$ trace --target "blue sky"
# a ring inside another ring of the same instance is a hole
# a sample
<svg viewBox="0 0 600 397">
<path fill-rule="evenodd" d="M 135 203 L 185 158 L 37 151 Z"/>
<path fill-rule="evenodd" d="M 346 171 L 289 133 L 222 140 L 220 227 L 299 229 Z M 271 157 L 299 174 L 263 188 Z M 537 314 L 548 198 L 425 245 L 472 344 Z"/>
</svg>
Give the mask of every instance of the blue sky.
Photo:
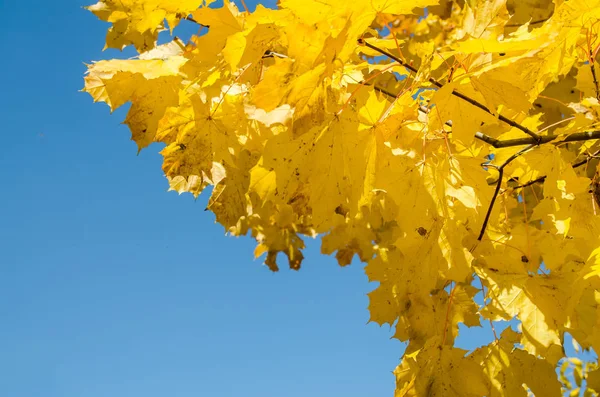
<svg viewBox="0 0 600 397">
<path fill-rule="evenodd" d="M 392 395 L 394 385 L 393 371 L 402 353 L 402 344 L 390 338 L 390 330 L 368 323 L 367 292 L 371 289 L 360 265 L 340 269 L 333 258 L 319 255 L 317 241 L 310 243 L 303 269 L 299 273 L 284 269 L 275 275 L 252 257 L 254 245 L 250 238 L 227 237 L 210 212 L 204 212 L 207 195 L 194 202 L 192 196 L 169 192 L 161 170 L 160 146 L 151 146 L 138 156 L 127 127 L 119 123 L 126 117 L 123 109 L 111 115 L 106 104 L 94 104 L 87 94 L 78 92 L 83 86 L 84 62 L 128 55 L 102 50 L 107 26 L 81 7 L 92 3 L 84 0 L 56 0 L 52 2 L 0 1 L 0 15 L 4 16 L 0 35 L 2 90 L 0 108 L 3 145 L 0 167 L 3 183 L 0 199 L 0 396 L 15 397 L 95 397 L 118 396 L 170 397 L 233 396 L 357 396 Z"/>
<path fill-rule="evenodd" d="M 118 396 L 170 397 L 229 396 L 357 396 L 392 395 L 395 381 L 391 372 L 398 363 L 404 346 L 391 338 L 390 328 L 369 324 L 366 293 L 375 287 L 368 284 L 360 263 L 340 269 L 333 258 L 320 256 L 318 242 L 309 240 L 303 270 L 272 273 L 252 256 L 254 242 L 249 238 L 228 238 L 209 212 L 204 212 L 207 194 L 194 201 L 192 196 L 169 192 L 161 170 L 160 147 L 155 144 L 138 155 L 126 126 L 119 124 L 125 118 L 125 108 L 110 115 L 106 104 L 93 104 L 89 96 L 81 92 L 86 61 L 131 56 L 132 52 L 102 51 L 107 26 L 81 7 L 92 3 L 80 0 L 57 0 L 49 2 L 0 1 L 0 15 L 5 16 L 0 36 L 2 91 L 0 109 L 3 146 L 0 167 L 3 182 L 0 206 L 0 395 L 14 397 L 95 397 Z M 489 341 L 491 331 L 487 328 L 460 340 L 465 348 Z M 257 2 L 245 0 L 252 9 Z M 274 0 L 262 3 L 273 6 Z"/>
</svg>

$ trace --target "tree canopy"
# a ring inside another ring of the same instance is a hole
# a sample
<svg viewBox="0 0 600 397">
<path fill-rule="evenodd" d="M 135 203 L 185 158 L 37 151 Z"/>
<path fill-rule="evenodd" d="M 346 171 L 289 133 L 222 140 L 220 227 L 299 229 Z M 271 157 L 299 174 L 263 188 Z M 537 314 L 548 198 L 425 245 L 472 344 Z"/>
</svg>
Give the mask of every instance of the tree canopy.
<svg viewBox="0 0 600 397">
<path fill-rule="evenodd" d="M 369 280 L 379 284 L 369 295 L 370 321 L 395 327 L 394 337 L 409 344 L 396 373 L 396 396 L 559 396 L 564 392 L 594 395 L 600 391 L 600 371 L 595 363 L 566 358 L 564 345 L 568 334 L 584 351 L 600 352 L 600 127 L 600 0 L 279 0 L 277 10 L 258 5 L 252 12 L 227 0 L 220 7 L 212 0 L 103 0 L 87 8 L 109 24 L 106 48 L 135 47 L 139 55 L 130 59 L 101 60 L 88 65 L 84 91 L 113 109 L 131 103 L 125 120 L 140 151 L 154 142 L 163 142 L 163 169 L 171 190 L 199 195 L 206 186 L 212 186 L 208 208 L 231 235 L 251 235 L 257 242 L 254 256 L 265 255 L 265 264 L 275 272 L 284 261 L 291 269 L 300 269 L 305 238 L 320 237 L 322 254 L 334 255 L 341 266 L 349 265 L 355 257 L 364 263 Z M 483 321 L 491 324 L 490 343 L 470 352 L 454 346 L 460 326 L 477 328 Z M 182 23 L 195 25 L 199 32 L 184 40 L 174 35 Z M 509 320 L 519 325 L 497 333 L 494 325 Z M 159 34 L 168 29 L 170 39 L 158 46 Z M 574 382 L 563 374 L 568 366 L 574 369 Z"/>
</svg>

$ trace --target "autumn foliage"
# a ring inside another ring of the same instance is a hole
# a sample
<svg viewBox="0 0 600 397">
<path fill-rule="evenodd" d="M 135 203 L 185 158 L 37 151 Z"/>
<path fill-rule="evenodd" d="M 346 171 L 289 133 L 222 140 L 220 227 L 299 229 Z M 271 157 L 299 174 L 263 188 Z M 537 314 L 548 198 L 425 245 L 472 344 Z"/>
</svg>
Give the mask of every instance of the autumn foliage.
<svg viewBox="0 0 600 397">
<path fill-rule="evenodd" d="M 227 0 L 221 7 L 208 0 L 103 0 L 88 9 L 110 24 L 105 46 L 120 49 L 132 44 L 140 55 L 128 60 L 105 60 L 89 64 L 84 90 L 113 109 L 131 103 L 125 122 L 140 150 L 155 142 L 163 142 L 163 169 L 172 190 L 199 195 L 206 186 L 213 185 L 208 207 L 229 233 L 256 238 L 255 256 L 265 255 L 265 264 L 275 272 L 284 260 L 293 269 L 300 269 L 305 238 L 320 236 L 322 254 L 333 254 L 343 267 L 357 257 L 366 264 L 366 274 L 378 287 L 370 293 L 370 321 L 395 327 L 394 337 L 409 344 L 396 372 L 396 396 L 559 396 L 564 392 L 594 394 L 600 391 L 600 371 L 595 364 L 565 358 L 565 335 L 569 335 L 585 350 L 600 352 L 600 176 L 598 162 L 600 130 L 600 0 L 280 0 L 277 9 L 258 7 L 252 12 Z M 460 324 L 475 328 L 484 322 L 491 324 L 490 343 L 471 352 L 454 347 Z M 193 24 L 199 32 L 185 41 L 175 36 L 178 24 Z M 511 320 L 519 325 L 497 334 L 495 324 Z M 555 369 L 573 366 L 575 383 Z M 170 42 L 157 46 L 158 34 L 170 29 Z"/>
</svg>

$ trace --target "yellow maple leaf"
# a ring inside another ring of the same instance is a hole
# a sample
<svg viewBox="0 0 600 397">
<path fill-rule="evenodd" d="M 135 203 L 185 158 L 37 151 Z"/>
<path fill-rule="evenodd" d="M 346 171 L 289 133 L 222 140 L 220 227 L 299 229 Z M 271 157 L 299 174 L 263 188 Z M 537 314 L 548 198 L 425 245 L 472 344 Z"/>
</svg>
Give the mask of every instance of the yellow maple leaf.
<svg viewBox="0 0 600 397">
<path fill-rule="evenodd" d="M 432 104 L 436 106 L 432 111 L 430 118 L 437 125 L 442 124 L 449 120 L 453 122 L 452 138 L 461 141 L 462 144 L 467 146 L 473 142 L 475 134 L 484 123 L 493 124 L 497 121 L 493 117 L 482 110 L 459 98 L 452 93 L 456 90 L 459 91 L 466 89 L 465 85 L 458 85 L 454 84 L 448 84 L 436 92 L 432 100 Z"/>
<path fill-rule="evenodd" d="M 85 81 L 84 91 L 89 93 L 95 101 L 101 101 L 107 103 L 112 111 L 128 102 L 132 103 L 125 121 L 132 131 L 132 139 L 138 144 L 138 151 L 155 141 L 159 121 L 168 107 L 179 104 L 178 87 L 182 80 L 178 70 L 187 61 L 182 57 L 177 55 L 163 60 L 102 61 L 90 65 Z"/>
<path fill-rule="evenodd" d="M 320 237 L 322 254 L 334 255 L 341 267 L 360 259 L 370 280 L 379 284 L 368 294 L 370 321 L 394 327 L 393 337 L 409 343 L 396 374 L 398 396 L 558 396 L 561 388 L 553 368 L 564 356 L 564 335 L 568 332 L 582 349 L 600 350 L 600 272 L 598 263 L 600 240 L 600 190 L 598 186 L 598 107 L 591 60 L 600 50 L 600 0 L 453 1 L 449 0 L 279 0 L 277 8 L 240 11 L 232 1 L 172 0 L 102 0 L 89 9 L 110 24 L 106 45 L 120 49 L 132 43 L 141 54 L 129 60 L 101 61 L 88 65 L 84 91 L 113 109 L 131 103 L 125 120 L 139 149 L 161 141 L 164 172 L 171 190 L 199 195 L 208 185 L 213 185 L 207 207 L 230 235 L 250 235 L 258 242 L 253 255 L 275 272 L 284 256 L 290 269 L 298 270 L 304 258 L 304 238 Z M 458 334 L 480 325 L 481 320 L 519 322 L 520 333 L 507 328 L 495 341 L 468 354 L 456 347 Z M 183 31 L 184 37 L 156 47 L 157 34 L 168 26 L 172 31 L 183 18 L 198 31 Z M 582 363 L 574 372 L 579 388 L 587 373 Z M 595 385 L 595 372 L 590 372 L 589 385 Z"/>
<path fill-rule="evenodd" d="M 402 363 L 394 372 L 396 376 L 396 396 L 437 396 L 441 397 L 464 396 L 483 396 L 488 389 L 487 381 L 480 366 L 470 357 L 465 357 L 466 351 L 462 349 L 447 347 L 438 348 L 435 344 L 430 342 L 425 345 L 421 350 L 409 357 L 405 357 Z"/>
<path fill-rule="evenodd" d="M 163 28 L 163 20 L 167 20 L 171 30 L 178 25 L 180 19 L 203 5 L 209 5 L 214 0 L 102 0 L 94 5 L 86 7 L 99 18 L 113 24 L 108 33 L 106 41 L 106 47 L 120 49 L 132 43 L 140 53 L 154 47 L 158 36 L 158 32 Z"/>
<path fill-rule="evenodd" d="M 486 374 L 490 380 L 490 390 L 484 394 L 491 397 L 504 396 L 524 397 L 528 395 L 524 384 L 537 396 L 561 396 L 561 390 L 560 385 L 556 378 L 553 365 L 520 349 L 514 349 L 514 343 L 518 343 L 520 336 L 509 327 L 501 335 L 500 340 L 476 350 L 472 355 L 474 361 L 480 361 Z"/>
</svg>

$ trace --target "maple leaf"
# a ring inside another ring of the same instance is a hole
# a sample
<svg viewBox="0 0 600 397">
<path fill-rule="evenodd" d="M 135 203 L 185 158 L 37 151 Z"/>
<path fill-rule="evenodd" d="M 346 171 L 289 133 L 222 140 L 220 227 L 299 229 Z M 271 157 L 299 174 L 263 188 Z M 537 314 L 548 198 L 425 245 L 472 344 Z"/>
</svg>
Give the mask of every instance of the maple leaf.
<svg viewBox="0 0 600 397">
<path fill-rule="evenodd" d="M 344 266 L 361 260 L 369 280 L 379 285 L 368 294 L 370 322 L 394 327 L 393 337 L 409 343 L 395 374 L 397 396 L 557 396 L 562 392 L 556 365 L 573 365 L 578 393 L 587 378 L 588 394 L 600 390 L 598 369 L 565 357 L 564 338 L 568 333 L 581 348 L 600 352 L 600 222 L 599 107 L 600 0 L 453 1 L 449 0 L 280 0 L 274 9 L 239 10 L 232 1 L 188 0 L 103 0 L 87 8 L 110 24 L 105 46 L 119 49 L 132 44 L 140 54 L 128 60 L 105 60 L 88 64 L 84 90 L 97 102 L 106 102 L 111 111 L 131 103 L 125 121 L 139 150 L 160 141 L 164 173 L 170 190 L 197 196 L 212 185 L 207 207 L 230 235 L 254 237 L 257 244 L 254 253 L 272 271 L 279 270 L 282 257 L 294 271 L 302 265 L 306 238 L 321 238 L 321 252 Z M 481 325 L 481 319 L 491 323 L 493 341 L 469 353 L 457 347 L 459 333 Z M 197 33 L 156 46 L 159 32 L 174 33 L 180 23 L 196 24 Z M 495 323 L 510 320 L 518 324 L 519 333 L 508 328 L 497 338 Z"/>
<path fill-rule="evenodd" d="M 167 20 L 171 30 L 177 26 L 180 19 L 203 5 L 207 6 L 215 0 L 102 0 L 94 5 L 86 7 L 102 20 L 113 23 L 107 34 L 106 47 L 120 49 L 132 43 L 140 53 L 154 47 L 157 39 L 158 33 L 163 27 L 163 20 Z"/>
<path fill-rule="evenodd" d="M 593 371 L 590 372 L 587 379 L 589 387 L 597 392 L 600 392 L 600 368 L 598 368 Z"/>
<path fill-rule="evenodd" d="M 528 395 L 525 385 L 537 396 L 561 396 L 560 385 L 555 375 L 553 366 L 545 361 L 520 349 L 515 349 L 513 344 L 519 341 L 520 335 L 508 327 L 501 335 L 499 340 L 487 346 L 478 349 L 470 355 L 475 360 L 481 362 L 484 367 L 483 371 L 490 378 L 489 391 L 484 394 L 491 396 L 502 396 L 507 395 L 519 397 Z"/>
<path fill-rule="evenodd" d="M 444 346 L 440 348 L 430 341 L 421 350 L 405 356 L 403 362 L 395 371 L 397 386 L 397 396 L 480 396 L 485 394 L 487 390 L 487 381 L 479 364 L 470 357 L 465 357 L 466 350 Z"/>
<path fill-rule="evenodd" d="M 133 103 L 127 115 L 125 122 L 131 128 L 132 138 L 137 144 L 140 150 L 156 140 L 156 134 L 159 122 L 168 107 L 177 105 L 179 101 L 178 88 L 183 79 L 178 74 L 178 69 L 187 61 L 183 57 L 176 55 L 165 60 L 159 59 L 150 59 L 101 61 L 90 65 L 85 81 L 84 91 L 89 93 L 95 101 L 101 101 L 107 103 L 112 111 L 128 102 Z"/>
</svg>

